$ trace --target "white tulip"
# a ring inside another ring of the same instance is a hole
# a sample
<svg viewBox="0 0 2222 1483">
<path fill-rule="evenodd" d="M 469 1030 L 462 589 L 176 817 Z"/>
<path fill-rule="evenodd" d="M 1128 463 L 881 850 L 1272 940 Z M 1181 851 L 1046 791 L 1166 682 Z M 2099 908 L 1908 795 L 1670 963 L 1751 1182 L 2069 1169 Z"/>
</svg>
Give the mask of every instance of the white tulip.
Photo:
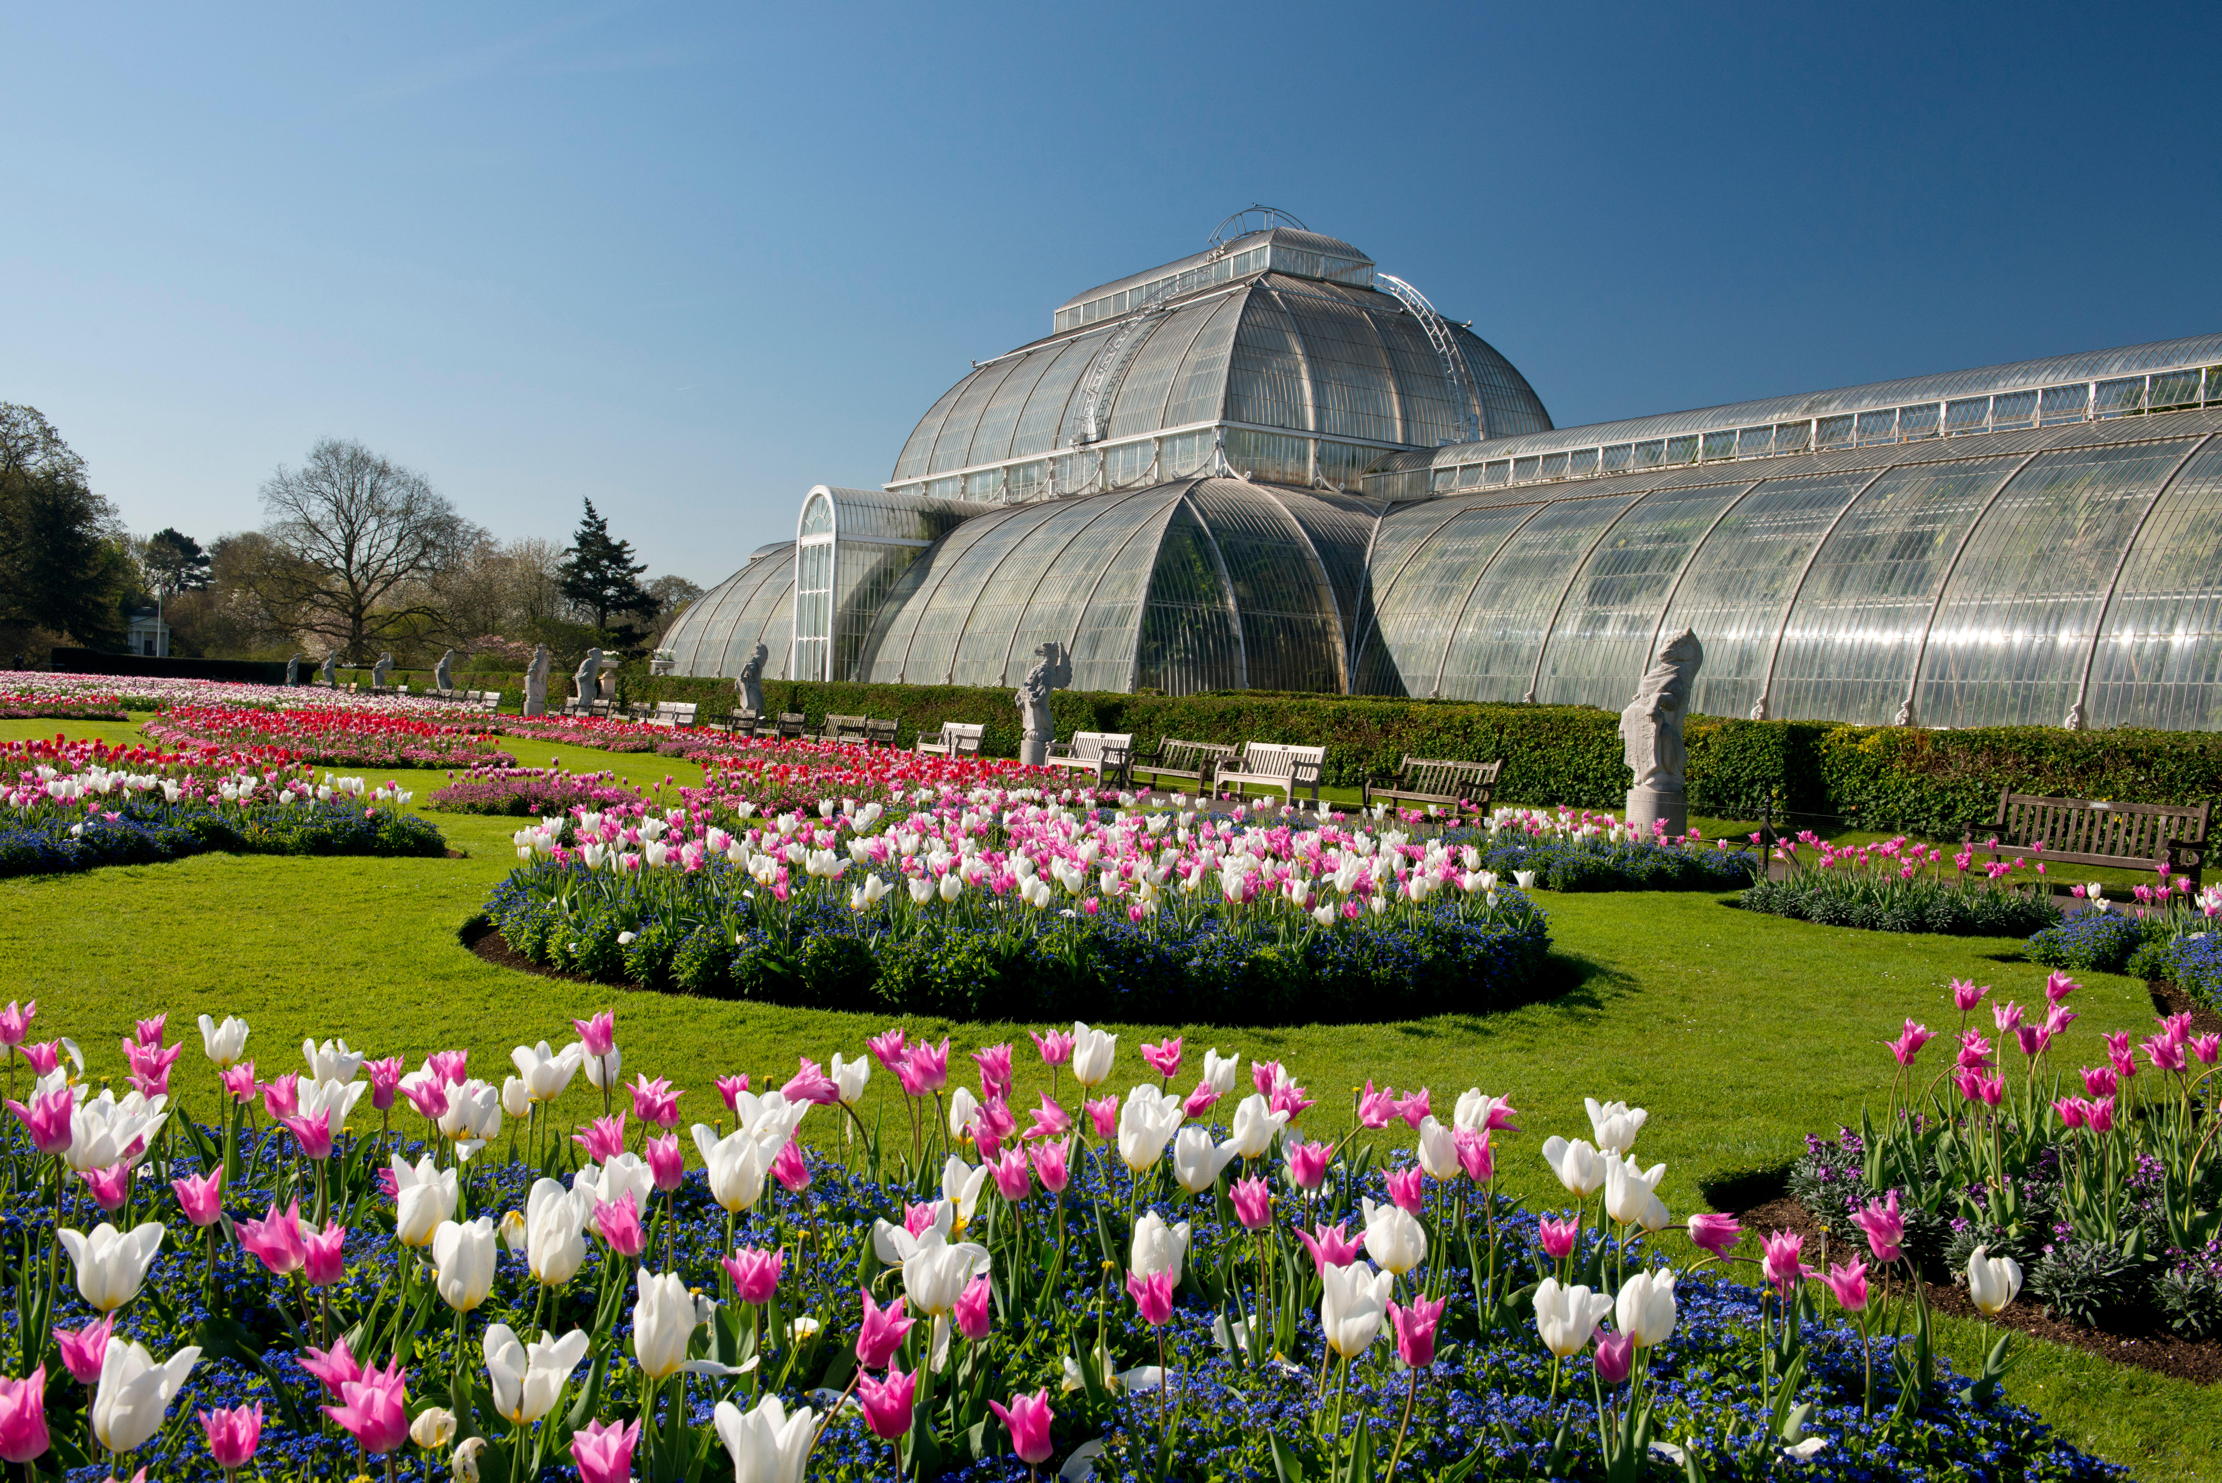
<svg viewBox="0 0 2222 1483">
<path fill-rule="evenodd" d="M 582 1231 L 591 1210 L 554 1180 L 545 1178 L 535 1181 L 528 1196 L 525 1217 L 525 1249 L 529 1269 L 537 1282 L 558 1288 L 575 1276 L 588 1254 Z"/>
<path fill-rule="evenodd" d="M 1346 1265 L 1326 1267 L 1321 1274 L 1323 1289 L 1321 1312 L 1325 1342 L 1341 1357 L 1352 1360 L 1363 1353 L 1379 1337 L 1386 1314 L 1386 1306 L 1393 1293 L 1394 1275 L 1355 1261 Z"/>
<path fill-rule="evenodd" d="M 1651 1233 L 1663 1229 L 1669 1222 L 1668 1212 L 1654 1192 L 1666 1168 L 1664 1163 L 1657 1164 L 1647 1171 L 1616 1153 L 1606 1153 L 1605 1158 L 1605 1210 L 1610 1218 L 1625 1225 L 1639 1225 Z"/>
<path fill-rule="evenodd" d="M 1555 1278 L 1546 1277 L 1536 1290 L 1533 1299 L 1539 1336 L 1554 1355 L 1563 1359 L 1576 1354 L 1588 1344 L 1598 1323 L 1613 1308 L 1612 1298 L 1580 1285 L 1562 1287 Z"/>
<path fill-rule="evenodd" d="M 1483 1094 L 1478 1088 L 1470 1088 L 1458 1097 L 1453 1118 L 1453 1128 L 1469 1132 L 1482 1132 L 1487 1126 L 1491 1116 L 1499 1107 L 1511 1112 L 1508 1099 Z"/>
<path fill-rule="evenodd" d="M 1646 1271 L 1628 1279 L 1623 1285 L 1615 1302 L 1615 1317 L 1618 1330 L 1631 1337 L 1637 1347 L 1648 1347 L 1662 1342 L 1673 1332 L 1677 1317 L 1674 1273 L 1663 1270 L 1658 1272 Z"/>
<path fill-rule="evenodd" d="M 731 1214 L 750 1210 L 762 1195 L 768 1162 L 761 1146 L 744 1129 L 720 1139 L 714 1130 L 703 1124 L 694 1124 L 691 1131 L 705 1165 L 710 1192 L 719 1205 Z"/>
<path fill-rule="evenodd" d="M 1592 1145 L 1582 1140 L 1568 1140 L 1554 1134 L 1543 1143 L 1541 1153 L 1568 1192 L 1580 1199 L 1594 1193 L 1604 1182 L 1606 1172 L 1603 1159 Z"/>
<path fill-rule="evenodd" d="M 1263 1156 L 1287 1127 L 1291 1115 L 1286 1111 L 1272 1111 L 1267 1096 L 1254 1092 L 1237 1105 L 1234 1116 L 1230 1144 L 1238 1155 L 1247 1160 Z"/>
<path fill-rule="evenodd" d="M 875 1254 L 884 1267 L 899 1267 L 917 1248 L 918 1241 L 926 1234 L 925 1229 L 915 1235 L 903 1226 L 890 1224 L 884 1220 L 876 1220 L 874 1224 L 873 1243 Z M 945 1242 L 954 1230 L 956 1212 L 954 1204 L 946 1200 L 936 1203 L 933 1222 L 926 1230 L 935 1231 Z"/>
<path fill-rule="evenodd" d="M 454 1169 L 441 1170 L 429 1154 L 412 1166 L 397 1154 L 392 1156 L 390 1167 L 396 1190 L 396 1240 L 409 1247 L 423 1247 L 431 1241 L 441 1224 L 450 1220 L 455 1210 L 458 1196 L 458 1174 Z"/>
<path fill-rule="evenodd" d="M 1452 1131 L 1431 1115 L 1422 1119 L 1418 1129 L 1419 1138 L 1417 1154 L 1419 1164 L 1427 1175 L 1438 1180 L 1448 1180 L 1456 1177 L 1463 1172 Z"/>
<path fill-rule="evenodd" d="M 1625 1155 L 1631 1150 L 1648 1117 L 1647 1110 L 1640 1108 L 1631 1108 L 1619 1101 L 1601 1104 L 1593 1098 L 1585 1098 L 1585 1104 L 1593 1130 L 1596 1146 L 1600 1151 Z"/>
<path fill-rule="evenodd" d="M 1118 1151 L 1123 1162 L 1137 1175 L 1155 1166 L 1175 1132 L 1186 1119 L 1180 1102 L 1165 1095 L 1153 1083 L 1134 1087 L 1121 1108 L 1117 1134 Z"/>
<path fill-rule="evenodd" d="M 985 1165 L 974 1167 L 952 1154 L 945 1159 L 942 1174 L 943 1199 L 954 1212 L 954 1225 L 960 1228 L 969 1222 L 977 1209 L 979 1200 L 990 1174 Z"/>
<path fill-rule="evenodd" d="M 1230 1093 L 1236 1081 L 1240 1062 L 1240 1055 L 1223 1056 L 1214 1048 L 1206 1051 L 1203 1058 L 1202 1082 L 1211 1086 L 1218 1095 L 1223 1097 Z"/>
<path fill-rule="evenodd" d="M 511 1076 L 504 1079 L 501 1090 L 501 1104 L 504 1112 L 511 1118 L 523 1119 L 529 1116 L 534 1104 L 529 1083 L 519 1077 Z"/>
<path fill-rule="evenodd" d="M 304 1041 L 302 1049 L 312 1077 L 317 1081 L 352 1082 L 357 1076 L 366 1057 L 350 1049 L 344 1039 L 328 1040 L 320 1044 L 310 1038 Z"/>
<path fill-rule="evenodd" d="M 449 1090 L 449 1107 L 437 1121 L 441 1132 L 455 1143 L 458 1157 L 466 1159 L 499 1135 L 503 1113 L 499 1090 L 482 1080 L 471 1078 Z"/>
<path fill-rule="evenodd" d="M 491 1324 L 484 1337 L 483 1349 L 496 1410 L 514 1425 L 530 1425 L 553 1411 L 566 1382 L 585 1357 L 590 1341 L 586 1332 L 574 1329 L 558 1339 L 545 1333 L 527 1347 L 506 1324 Z"/>
<path fill-rule="evenodd" d="M 83 1099 L 73 1111 L 70 1147 L 62 1156 L 73 1171 L 82 1172 L 108 1168 L 119 1163 L 135 1160 L 153 1141 L 166 1120 L 166 1097 L 149 1098 L 134 1089 L 120 1098 L 105 1089 L 97 1096 Z"/>
<path fill-rule="evenodd" d="M 1185 1221 L 1169 1226 L 1157 1212 L 1153 1210 L 1145 1213 L 1136 1224 L 1131 1240 L 1129 1268 L 1145 1277 L 1163 1273 L 1170 1274 L 1176 1287 L 1180 1284 L 1185 1257 L 1190 1245 L 1191 1225 Z"/>
<path fill-rule="evenodd" d="M 948 1315 L 970 1282 L 987 1271 L 991 1262 L 987 1248 L 971 1242 L 949 1243 L 937 1229 L 929 1228 L 918 1237 L 911 1252 L 904 1258 L 901 1270 L 904 1289 L 915 1311 L 938 1316 Z"/>
<path fill-rule="evenodd" d="M 801 1406 L 789 1417 L 778 1396 L 767 1396 L 746 1414 L 730 1401 L 719 1401 L 713 1416 L 714 1427 L 733 1461 L 735 1483 L 803 1483 L 804 1469 L 820 1423 L 815 1412 Z"/>
<path fill-rule="evenodd" d="M 468 1222 L 444 1221 L 436 1230 L 432 1243 L 436 1288 L 442 1300 L 457 1312 L 469 1313 L 485 1302 L 492 1289 L 497 1251 L 497 1240 L 492 1218 L 482 1217 Z"/>
<path fill-rule="evenodd" d="M 89 1235 L 66 1227 L 56 1233 L 75 1266 L 78 1289 L 85 1301 L 98 1312 L 109 1314 L 129 1302 L 142 1288 L 148 1270 L 165 1236 L 165 1226 L 158 1222 L 142 1223 L 126 1233 L 103 1221 Z"/>
<path fill-rule="evenodd" d="M 633 1346 L 637 1364 L 651 1380 L 660 1380 L 678 1371 L 686 1364 L 688 1347 L 702 1317 L 683 1276 L 677 1273 L 655 1274 L 644 1267 L 637 1272 L 637 1299 L 633 1311 Z"/>
<path fill-rule="evenodd" d="M 219 1024 L 205 1013 L 198 1020 L 206 1057 L 218 1067 L 228 1069 L 242 1059 L 250 1030 L 246 1022 L 236 1017 L 228 1017 Z"/>
<path fill-rule="evenodd" d="M 829 1074 L 835 1084 L 839 1101 L 845 1106 L 853 1108 L 859 1103 L 870 1078 L 872 1064 L 868 1056 L 846 1061 L 837 1051 L 832 1057 Z"/>
<path fill-rule="evenodd" d="M 1425 1231 L 1416 1217 L 1392 1203 L 1378 1203 L 1366 1198 L 1362 1203 L 1364 1222 L 1363 1245 L 1371 1260 L 1391 1274 L 1402 1275 L 1425 1261 L 1428 1247 Z"/>
<path fill-rule="evenodd" d="M 652 1171 L 639 1155 L 627 1152 L 612 1157 L 599 1167 L 589 1165 L 575 1173 L 573 1181 L 574 1197 L 582 1201 L 582 1209 L 590 1215 L 597 1202 L 619 1204 L 630 1194 L 637 1209 L 647 1211 L 655 1191 Z"/>
<path fill-rule="evenodd" d="M 1173 1145 L 1173 1161 L 1176 1180 L 1189 1194 L 1201 1194 L 1213 1188 L 1226 1165 L 1236 1156 L 1237 1148 L 1233 1141 L 1215 1143 L 1207 1129 L 1188 1125 L 1177 1132 Z"/>
<path fill-rule="evenodd" d="M 513 1048 L 511 1057 L 525 1086 L 529 1099 L 534 1102 L 549 1102 L 561 1095 L 580 1068 L 584 1058 L 584 1045 L 575 1041 L 560 1052 L 554 1052 L 544 1039 L 534 1046 Z M 513 1111 L 512 1116 L 524 1115 Z"/>
<path fill-rule="evenodd" d="M 1074 1046 L 1071 1065 L 1074 1078 L 1084 1087 L 1092 1089 L 1102 1083 L 1110 1075 L 1115 1058 L 1118 1036 L 1093 1029 L 1082 1022 L 1076 1022 L 1073 1030 Z"/>
<path fill-rule="evenodd" d="M 114 1452 L 129 1452 L 143 1445 L 161 1429 L 167 1413 L 202 1351 L 190 1345 L 158 1365 L 144 1345 L 118 1337 L 109 1342 L 93 1399 L 91 1417 L 93 1432 L 103 1446 Z"/>
<path fill-rule="evenodd" d="M 968 1136 L 970 1128 L 980 1109 L 980 1102 L 967 1087 L 958 1086 L 950 1093 L 947 1108 L 947 1125 L 950 1136 L 955 1139 L 962 1139 Z"/>
<path fill-rule="evenodd" d="M 576 1043 L 582 1057 L 582 1068 L 589 1084 L 598 1090 L 613 1090 L 619 1086 L 622 1073 L 623 1058 L 621 1047 L 613 1046 L 608 1055 L 597 1057 L 586 1054 L 583 1043 Z"/>
<path fill-rule="evenodd" d="M 1986 1246 L 1978 1246 L 1971 1254 L 1967 1269 L 1971 1300 L 1983 1314 L 1994 1316 L 2014 1301 L 2022 1286 L 2023 1276 L 2019 1263 L 2009 1257 L 1989 1257 Z"/>
</svg>

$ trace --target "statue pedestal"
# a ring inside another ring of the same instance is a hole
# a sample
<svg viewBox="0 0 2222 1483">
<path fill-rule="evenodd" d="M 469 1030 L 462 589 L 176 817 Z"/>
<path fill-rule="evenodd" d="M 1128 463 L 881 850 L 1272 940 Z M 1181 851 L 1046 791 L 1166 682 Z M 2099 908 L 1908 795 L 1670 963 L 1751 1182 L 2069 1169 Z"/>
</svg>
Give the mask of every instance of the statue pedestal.
<svg viewBox="0 0 2222 1483">
<path fill-rule="evenodd" d="M 1024 765 L 1041 766 L 1046 764 L 1049 741 L 1048 737 L 1037 733 L 1029 732 L 1023 736 L 1018 760 Z"/>
<path fill-rule="evenodd" d="M 1687 833 L 1685 790 L 1640 786 L 1629 790 L 1626 796 L 1626 820 L 1648 836 L 1654 833 L 1654 825 L 1663 824 L 1667 836 L 1681 836 Z"/>
</svg>

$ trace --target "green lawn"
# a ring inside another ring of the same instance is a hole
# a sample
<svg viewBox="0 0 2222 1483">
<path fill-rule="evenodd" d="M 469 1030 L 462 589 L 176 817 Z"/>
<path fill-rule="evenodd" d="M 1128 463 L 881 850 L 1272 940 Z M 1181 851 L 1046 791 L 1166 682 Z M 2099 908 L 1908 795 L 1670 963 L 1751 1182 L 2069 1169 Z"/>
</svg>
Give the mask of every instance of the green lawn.
<svg viewBox="0 0 2222 1483">
<path fill-rule="evenodd" d="M 1547 1133 L 1584 1131 L 1581 1097 L 1621 1098 L 1652 1109 L 1642 1151 L 1671 1167 L 1662 1195 L 1678 1210 L 1698 1205 L 1697 1179 L 1714 1170 L 1792 1155 L 1805 1131 L 1832 1127 L 1886 1088 L 1890 1063 L 1880 1044 L 1907 1014 L 1948 1029 L 1945 980 L 1971 974 L 2025 1000 L 2039 997 L 2044 970 L 2018 960 L 2013 941 L 1871 934 L 1744 914 L 1714 895 L 1669 893 L 1542 896 L 1559 952 L 1563 994 L 1507 1013 L 1378 1025 L 1265 1030 L 1189 1029 L 1190 1044 L 1281 1059 L 1326 1102 L 1367 1081 L 1434 1088 L 1441 1104 L 1469 1085 L 1509 1095 L 1525 1115 L 1503 1167 L 1519 1192 L 1542 1199 L 1556 1190 L 1534 1149 Z M 459 946 L 455 932 L 514 861 L 507 837 L 519 821 L 434 814 L 465 859 L 381 860 L 212 856 L 56 878 L 0 882 L 0 998 L 37 997 L 42 1032 L 77 1036 L 107 1071 L 118 1068 L 113 1046 L 136 1016 L 164 1008 L 187 1035 L 198 1012 L 245 1015 L 264 1071 L 293 1066 L 302 1037 L 343 1035 L 360 1049 L 412 1056 L 461 1044 L 482 1070 L 499 1071 L 512 1044 L 568 1035 L 567 1018 L 614 1005 L 628 1063 L 691 1088 L 683 1108 L 716 1111 L 712 1076 L 741 1070 L 784 1079 L 798 1054 L 854 1053 L 884 1019 L 683 998 L 537 979 L 488 966 Z M 2085 1446 L 2151 1477 L 2222 1477 L 2222 1395 L 2070 1350 L 2017 1340 L 2022 1360 L 2009 1389 Z M 2145 1026 L 2151 1015 L 2141 984 L 2092 975 L 2066 1054 L 2097 1060 L 2101 1030 Z M 574 769 L 609 767 L 638 782 L 699 775 L 670 759 L 552 748 Z M 964 1049 L 1020 1036 L 1024 1026 L 915 1025 Z M 1169 1027 L 1120 1025 L 1123 1072 L 1146 1075 L 1131 1047 Z M 1958 1358 L 1973 1365 L 1988 1336 L 1971 1322 L 1947 1333 Z M 0 738 L 54 734 L 58 722 L 0 723 Z M 206 1066 L 190 1058 L 180 1083 L 192 1097 L 207 1083 Z M 133 725 L 72 726 L 73 734 L 136 738 Z M 396 773 L 425 799 L 443 775 Z"/>
</svg>

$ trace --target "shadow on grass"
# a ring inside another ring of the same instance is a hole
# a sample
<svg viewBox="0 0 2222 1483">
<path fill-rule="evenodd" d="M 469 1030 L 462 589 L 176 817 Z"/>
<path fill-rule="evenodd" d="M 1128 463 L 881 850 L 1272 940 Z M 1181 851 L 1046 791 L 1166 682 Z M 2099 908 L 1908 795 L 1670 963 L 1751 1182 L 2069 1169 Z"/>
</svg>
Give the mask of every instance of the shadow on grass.
<svg viewBox="0 0 2222 1483">
<path fill-rule="evenodd" d="M 1635 991 L 1638 983 L 1632 975 L 1579 954 L 1554 951 L 1547 956 L 1541 970 L 1519 993 L 1505 996 L 1486 1013 L 1449 1013 L 1418 1021 L 1400 1022 L 1391 1027 L 1402 1038 L 1423 1040 L 1488 1033 L 1496 1020 L 1507 1011 L 1539 1005 L 1578 1011 L 1587 1016 L 1604 1012 L 1613 1000 Z"/>
</svg>

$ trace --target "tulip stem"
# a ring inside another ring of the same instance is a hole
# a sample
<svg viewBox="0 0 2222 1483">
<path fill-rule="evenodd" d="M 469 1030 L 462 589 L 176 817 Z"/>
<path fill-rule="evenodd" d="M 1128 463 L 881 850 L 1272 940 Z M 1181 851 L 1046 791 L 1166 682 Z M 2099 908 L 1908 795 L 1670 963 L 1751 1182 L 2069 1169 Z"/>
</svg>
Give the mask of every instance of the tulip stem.
<svg viewBox="0 0 2222 1483">
<path fill-rule="evenodd" d="M 1408 1370 L 1408 1387 L 1406 1400 L 1388 1469 L 1382 1483 L 1394 1483 L 1400 1460 L 1414 1412 L 1419 1371 L 1414 1367 Z"/>
</svg>

